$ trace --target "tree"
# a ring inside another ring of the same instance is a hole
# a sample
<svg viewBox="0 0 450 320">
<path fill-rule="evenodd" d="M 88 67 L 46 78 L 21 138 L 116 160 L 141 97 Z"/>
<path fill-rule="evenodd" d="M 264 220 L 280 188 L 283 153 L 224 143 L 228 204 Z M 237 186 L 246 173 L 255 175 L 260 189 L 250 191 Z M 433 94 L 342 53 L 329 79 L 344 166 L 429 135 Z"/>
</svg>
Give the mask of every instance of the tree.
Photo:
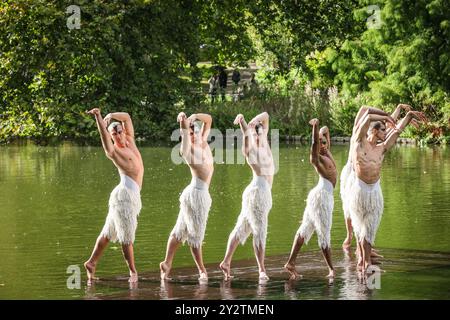
<svg viewBox="0 0 450 320">
<path fill-rule="evenodd" d="M 410 103 L 417 109 L 425 111 L 435 122 L 436 127 L 448 132 L 450 118 L 450 101 L 449 97 L 450 89 L 450 8 L 445 1 L 406 1 L 383 0 L 380 5 L 382 26 L 378 29 L 367 29 L 359 36 L 345 42 L 340 48 L 329 52 L 327 59 L 335 73 L 334 81 L 346 92 L 354 96 L 360 93 L 366 94 L 372 104 L 380 106 L 387 105 L 392 105 L 402 102 Z M 363 0 L 361 4 L 362 9 L 354 11 L 356 18 L 362 21 L 367 19 L 366 7 L 370 2 Z"/>
<path fill-rule="evenodd" d="M 2 122 L 0 130 L 0 137 L 4 139 L 13 136 L 31 136 L 39 140 L 51 137 L 84 138 L 96 135 L 94 123 L 84 114 L 86 109 L 96 106 L 102 107 L 105 112 L 120 110 L 129 112 L 136 122 L 138 137 L 165 137 L 170 128 L 175 126 L 175 104 L 179 107 L 197 105 L 204 97 L 195 94 L 200 86 L 201 76 L 197 67 L 202 54 L 223 63 L 234 60 L 247 61 L 249 50 L 244 50 L 249 40 L 245 36 L 235 39 L 246 27 L 238 20 L 243 18 L 243 14 L 233 11 L 234 5 L 243 7 L 244 1 L 220 1 L 206 2 L 198 0 L 132 1 L 77 1 L 82 13 L 80 29 L 68 29 L 65 21 L 70 17 L 66 12 L 66 1 L 19 0 L 2 2 L 0 6 L 0 91 Z M 214 49 L 204 53 L 200 47 L 205 44 Z M 219 15 L 211 20 L 210 12 L 215 12 Z"/>
</svg>

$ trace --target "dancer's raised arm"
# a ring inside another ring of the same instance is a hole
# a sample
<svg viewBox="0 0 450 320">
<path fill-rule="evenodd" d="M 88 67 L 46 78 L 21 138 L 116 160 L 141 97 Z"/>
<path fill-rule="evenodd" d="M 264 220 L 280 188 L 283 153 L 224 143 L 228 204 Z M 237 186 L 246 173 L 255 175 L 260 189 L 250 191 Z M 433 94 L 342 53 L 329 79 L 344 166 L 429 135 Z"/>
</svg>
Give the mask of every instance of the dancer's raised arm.
<svg viewBox="0 0 450 320">
<path fill-rule="evenodd" d="M 201 113 L 195 113 L 197 114 L 193 114 L 188 118 L 191 123 L 193 123 L 197 120 L 202 122 L 201 135 L 203 140 L 206 141 L 209 135 L 212 124 L 212 118 L 209 114 Z"/>
<path fill-rule="evenodd" d="M 186 155 L 188 155 L 190 151 L 191 146 L 189 129 L 190 123 L 186 116 L 185 112 L 180 112 L 177 117 L 177 122 L 180 123 L 180 127 L 181 137 L 182 138 L 181 143 L 180 153 Z"/>
<path fill-rule="evenodd" d="M 88 111 L 87 112 L 87 113 L 95 116 L 97 127 L 100 134 L 102 145 L 106 155 L 110 159 L 114 157 L 115 148 L 112 142 L 106 126 L 107 125 L 105 121 L 103 119 L 101 115 L 101 112 L 99 108 L 94 108 Z"/>
<path fill-rule="evenodd" d="M 380 109 L 368 106 L 362 106 L 359 110 L 356 117 L 355 116 L 354 126 L 355 128 L 359 124 L 365 115 L 366 114 L 370 114 L 386 116 L 390 116 L 389 113 L 386 112 Z"/>
<path fill-rule="evenodd" d="M 361 121 L 357 127 L 355 132 L 353 136 L 353 139 L 357 141 L 362 141 L 362 140 L 367 138 L 367 133 L 369 129 L 370 125 L 371 122 L 378 121 L 389 122 L 395 125 L 395 123 L 389 115 L 387 116 L 382 115 L 370 114 L 369 114 L 367 110 L 366 113 L 361 120 Z"/>
<path fill-rule="evenodd" d="M 248 137 L 249 133 L 248 130 L 248 126 L 243 115 L 242 114 L 238 114 L 235 119 L 233 123 L 236 125 L 240 125 L 240 126 L 243 136 L 242 153 L 245 155 L 243 156 L 247 156 L 249 151 L 249 144 Z"/>
<path fill-rule="evenodd" d="M 134 141 L 134 129 L 133 124 L 131 118 L 129 114 L 125 112 L 117 112 L 113 113 L 109 113 L 109 114 L 105 116 L 104 120 L 108 126 L 112 119 L 114 119 L 121 122 L 122 123 L 122 127 L 125 129 L 125 133 L 127 137 L 132 138 Z"/>
<path fill-rule="evenodd" d="M 268 134 L 269 126 L 269 114 L 266 112 L 264 112 L 254 117 L 248 124 L 249 126 L 254 127 L 259 123 L 261 123 L 266 134 L 266 135 Z"/>
<path fill-rule="evenodd" d="M 391 115 L 392 118 L 396 121 L 397 121 L 400 115 L 401 111 L 402 110 L 406 110 L 404 111 L 408 112 L 412 110 L 410 105 L 404 104 L 398 104 L 395 110 L 394 111 Z"/>
<path fill-rule="evenodd" d="M 398 124 L 392 131 L 392 132 L 384 142 L 384 146 L 385 152 L 389 150 L 396 142 L 401 133 L 412 120 L 414 120 L 417 122 L 427 122 L 428 120 L 425 115 L 421 112 L 417 111 L 409 111 L 407 114 Z"/>
<path fill-rule="evenodd" d="M 319 127 L 318 129 L 319 124 L 319 120 L 315 118 L 311 120 L 310 119 L 309 123 L 312 127 L 312 141 L 310 153 L 310 163 L 314 165 L 315 166 L 319 166 L 320 159 L 320 155 L 319 132 Z"/>
</svg>

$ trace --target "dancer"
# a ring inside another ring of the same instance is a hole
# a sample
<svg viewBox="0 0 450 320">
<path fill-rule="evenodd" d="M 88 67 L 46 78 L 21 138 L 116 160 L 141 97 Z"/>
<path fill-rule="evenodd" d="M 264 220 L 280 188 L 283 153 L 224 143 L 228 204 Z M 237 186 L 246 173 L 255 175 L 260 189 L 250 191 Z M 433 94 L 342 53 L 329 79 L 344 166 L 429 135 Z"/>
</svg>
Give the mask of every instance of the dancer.
<svg viewBox="0 0 450 320">
<path fill-rule="evenodd" d="M 137 226 L 137 218 L 141 209 L 141 201 L 140 192 L 142 185 L 144 170 L 141 155 L 135 143 L 133 125 L 130 116 L 126 113 L 121 112 L 108 114 L 103 120 L 99 109 L 95 108 L 87 112 L 95 117 L 103 147 L 107 157 L 111 160 L 118 169 L 121 179 L 120 184 L 112 191 L 109 201 L 109 210 L 104 227 L 97 240 L 91 256 L 84 264 L 87 272 L 88 280 L 88 284 L 91 284 L 95 277 L 96 266 L 104 250 L 110 241 L 116 242 L 117 240 L 122 246 L 122 251 L 125 259 L 128 266 L 130 275 L 129 282 L 134 283 L 138 281 L 138 275 L 135 267 L 133 245 L 135 238 L 135 233 Z M 108 124 L 114 119 L 118 121 Z"/>
<path fill-rule="evenodd" d="M 314 167 L 319 176 L 319 183 L 308 193 L 307 204 L 304 213 L 302 223 L 296 234 L 288 261 L 284 266 L 290 275 L 290 279 L 294 280 L 300 277 L 295 267 L 295 261 L 298 253 L 304 242 L 308 242 L 314 231 L 317 233 L 319 246 L 321 248 L 324 258 L 329 270 L 327 277 L 334 278 L 335 274 L 331 259 L 330 239 L 330 235 L 332 223 L 332 215 L 334 203 L 333 192 L 337 177 L 337 171 L 335 162 L 330 151 L 330 135 L 327 127 L 322 127 L 319 132 L 319 119 L 312 119 L 309 123 L 312 127 L 312 143 L 310 157 L 310 162 Z"/>
<path fill-rule="evenodd" d="M 237 221 L 236 225 L 229 237 L 225 256 L 219 267 L 223 271 L 226 282 L 231 278 L 230 272 L 232 256 L 239 243 L 244 244 L 251 232 L 253 235 L 253 246 L 258 266 L 260 280 L 268 280 L 264 263 L 268 216 L 272 203 L 271 189 L 273 181 L 274 169 L 274 164 L 272 154 L 268 140 L 269 122 L 269 116 L 267 112 L 264 112 L 255 117 L 247 124 L 242 114 L 237 115 L 234 121 L 234 125 L 239 125 L 243 134 L 243 142 L 242 151 L 253 173 L 253 180 L 246 188 L 242 197 L 242 209 Z"/>
<path fill-rule="evenodd" d="M 347 200 L 346 195 L 348 195 L 347 187 L 353 182 L 351 171 L 351 158 L 349 152 L 347 163 L 343 168 L 341 172 L 340 179 L 340 194 L 342 202 L 347 234 L 342 246 L 344 250 L 349 250 L 350 248 L 353 236 L 353 229 L 350 216 L 349 210 L 347 204 Z M 389 116 L 389 114 L 379 109 L 366 106 L 362 106 L 358 112 L 354 122 L 354 128 L 356 128 L 362 117 L 366 112 L 366 111 L 370 114 L 376 114 L 380 115 Z M 399 104 L 391 115 L 392 120 L 396 122 L 402 110 L 404 110 L 407 112 L 411 110 L 410 106 L 405 104 Z M 387 122 L 387 134 L 396 126 L 391 124 L 393 122 Z M 381 257 L 373 248 L 372 253 L 372 257 Z M 417 125 L 413 119 L 411 124 Z M 350 144 L 350 151 L 351 149 L 351 144 L 352 138 Z"/>
<path fill-rule="evenodd" d="M 347 203 L 353 227 L 357 237 L 358 247 L 358 269 L 360 267 L 364 273 L 371 264 L 371 249 L 374 243 L 376 234 L 381 218 L 383 211 L 383 198 L 380 185 L 380 175 L 382 163 L 386 152 L 390 150 L 405 127 L 414 119 L 418 122 L 427 121 L 426 117 L 421 112 L 413 111 L 408 111 L 407 115 L 395 126 L 395 123 L 390 116 L 370 114 L 367 110 L 362 117 L 360 122 L 355 126 L 351 144 L 351 163 L 354 174 L 354 180 L 347 190 L 348 194 Z M 390 122 L 394 127 L 392 132 L 386 139 L 386 122 Z M 369 136 L 366 135 L 369 130 Z"/>
<path fill-rule="evenodd" d="M 199 280 L 204 281 L 208 280 L 206 268 L 204 267 L 202 255 L 202 245 L 204 237 L 208 215 L 211 205 L 211 198 L 209 192 L 209 186 L 213 173 L 213 157 L 207 139 L 211 128 L 212 120 L 211 116 L 207 114 L 194 114 L 187 118 L 185 112 L 180 112 L 176 121 L 180 123 L 181 137 L 181 146 L 180 151 L 183 158 L 189 166 L 192 177 L 192 181 L 183 191 L 180 197 L 180 209 L 177 221 L 169 237 L 167 245 L 165 260 L 160 263 L 161 280 L 170 280 L 169 275 L 175 253 L 181 243 L 187 242 L 190 247 L 193 257 L 199 272 Z M 201 129 L 196 122 L 196 121 L 203 122 Z"/>
</svg>

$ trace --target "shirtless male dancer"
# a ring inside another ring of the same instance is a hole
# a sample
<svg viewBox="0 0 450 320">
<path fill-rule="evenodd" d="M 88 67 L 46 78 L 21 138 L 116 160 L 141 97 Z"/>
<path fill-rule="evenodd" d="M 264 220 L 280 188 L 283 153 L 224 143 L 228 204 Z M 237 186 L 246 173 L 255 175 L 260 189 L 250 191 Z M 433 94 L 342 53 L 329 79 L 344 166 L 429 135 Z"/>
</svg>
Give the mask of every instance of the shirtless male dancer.
<svg viewBox="0 0 450 320">
<path fill-rule="evenodd" d="M 290 279 L 294 280 L 300 277 L 295 267 L 295 261 L 298 253 L 304 242 L 308 242 L 315 230 L 318 237 L 318 242 L 329 270 L 327 277 L 334 278 L 335 274 L 331 259 L 330 241 L 330 237 L 332 222 L 332 215 L 334 203 L 333 192 L 337 177 L 337 171 L 335 162 L 330 151 L 330 137 L 328 127 L 322 127 L 319 132 L 319 119 L 313 119 L 309 122 L 312 127 L 312 143 L 310 155 L 310 162 L 314 167 L 319 176 L 319 182 L 309 193 L 307 199 L 307 205 L 304 212 L 302 223 L 296 234 L 288 261 L 284 266 L 290 275 Z"/>
<path fill-rule="evenodd" d="M 351 172 L 351 158 L 349 153 L 347 162 L 343 168 L 341 172 L 340 179 L 340 194 L 342 202 L 347 234 L 342 246 L 344 250 L 349 250 L 350 248 L 353 236 L 353 229 L 350 216 L 349 210 L 347 204 L 347 196 L 348 194 L 347 189 L 352 183 L 350 177 L 352 177 Z M 358 112 L 354 122 L 354 128 L 355 128 L 367 110 L 371 114 L 375 114 L 389 116 L 389 114 L 379 109 L 367 106 L 362 106 Z M 394 111 L 390 116 L 394 122 L 398 119 L 402 110 L 405 110 L 406 112 L 411 111 L 410 106 L 405 104 L 399 104 Z M 392 122 L 386 122 L 387 128 L 386 132 L 387 134 L 396 126 L 390 123 Z M 372 256 L 377 257 L 381 257 L 372 249 Z M 416 125 L 414 120 L 412 120 L 412 124 Z M 350 151 L 351 149 L 351 141 L 350 143 Z"/>
<path fill-rule="evenodd" d="M 208 216 L 212 201 L 209 192 L 209 187 L 213 173 L 213 157 L 207 139 L 211 129 L 212 119 L 210 115 L 201 113 L 197 114 L 192 114 L 188 119 L 184 112 L 180 112 L 176 121 L 180 123 L 181 137 L 181 145 L 180 152 L 190 169 L 192 177 L 192 181 L 183 191 L 180 197 L 180 209 L 177 221 L 169 237 L 167 245 L 165 260 L 160 263 L 160 275 L 162 280 L 170 280 L 169 275 L 175 253 L 181 243 L 187 242 L 190 247 L 193 257 L 199 272 L 199 281 L 206 281 L 208 278 L 206 268 L 204 267 L 202 255 L 202 247 Z M 197 125 L 196 121 L 203 122 L 201 129 Z"/>
<path fill-rule="evenodd" d="M 242 114 L 237 115 L 234 121 L 234 125 L 239 125 L 243 134 L 243 139 L 242 152 L 246 159 L 253 173 L 253 179 L 243 192 L 242 201 L 242 208 L 235 227 L 229 237 L 225 257 L 219 266 L 223 273 L 226 281 L 232 278 L 230 274 L 231 263 L 232 257 L 239 243 L 244 244 L 251 232 L 253 235 L 253 246 L 259 270 L 259 280 L 268 280 L 264 263 L 268 216 L 270 210 L 272 206 L 272 200 L 271 189 L 273 181 L 274 167 L 273 157 L 268 140 L 269 124 L 269 116 L 267 111 L 258 115 L 247 124 Z"/>
<path fill-rule="evenodd" d="M 97 240 L 91 256 L 84 264 L 87 272 L 88 280 L 88 285 L 97 278 L 94 277 L 97 263 L 101 256 L 109 241 L 118 242 L 122 245 L 123 254 L 129 269 L 130 275 L 129 282 L 133 283 L 138 281 L 138 275 L 135 267 L 134 260 L 133 244 L 135 239 L 135 233 L 137 226 L 137 218 L 141 209 L 141 201 L 140 192 L 143 180 L 144 168 L 140 153 L 135 143 L 133 125 L 130 116 L 126 113 L 121 112 L 108 114 L 103 120 L 99 109 L 95 108 L 87 112 L 95 117 L 103 148 L 107 157 L 111 160 L 118 169 L 121 179 L 120 184 L 115 187 L 110 196 L 109 203 L 109 210 L 104 227 Z M 112 119 L 119 121 L 109 124 Z"/>
<path fill-rule="evenodd" d="M 427 121 L 423 113 L 415 111 L 409 111 L 403 119 L 396 125 L 390 116 L 371 114 L 366 111 L 357 125 L 354 131 L 351 144 L 351 162 L 354 176 L 354 180 L 347 189 L 348 194 L 347 203 L 350 212 L 350 216 L 357 239 L 358 247 L 358 268 L 360 268 L 364 273 L 371 264 L 371 251 L 383 211 L 383 198 L 380 185 L 380 173 L 385 154 L 395 145 L 396 141 L 400 134 L 414 118 L 416 122 Z M 386 122 L 391 122 L 395 127 L 386 139 Z"/>
</svg>

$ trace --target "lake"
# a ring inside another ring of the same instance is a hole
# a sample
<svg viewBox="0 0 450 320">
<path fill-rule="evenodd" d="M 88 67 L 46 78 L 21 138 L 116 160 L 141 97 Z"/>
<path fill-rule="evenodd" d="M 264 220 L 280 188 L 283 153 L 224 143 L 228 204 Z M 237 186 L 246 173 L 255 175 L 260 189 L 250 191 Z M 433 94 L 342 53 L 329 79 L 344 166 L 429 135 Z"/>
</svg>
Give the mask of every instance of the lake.
<svg viewBox="0 0 450 320">
<path fill-rule="evenodd" d="M 318 177 L 309 162 L 309 146 L 281 143 L 279 154 L 279 171 L 273 180 L 273 207 L 270 213 L 267 246 L 267 262 L 270 281 L 258 285 L 251 241 L 237 249 L 232 266 L 236 277 L 231 283 L 224 283 L 217 267 L 224 255 L 228 236 L 233 228 L 240 210 L 242 192 L 252 178 L 250 168 L 241 164 L 216 164 L 210 191 L 213 203 L 208 222 L 204 244 L 204 258 L 210 277 L 208 285 L 198 285 L 193 260 L 187 246 L 181 247 L 174 260 L 173 282 L 164 284 L 158 280 L 158 266 L 164 255 L 168 236 L 177 218 L 180 193 L 191 179 L 187 165 L 175 165 L 171 160 L 171 146 L 140 147 L 145 166 L 142 196 L 143 208 L 140 214 L 135 246 L 136 265 L 141 278 L 138 287 L 130 288 L 125 280 L 127 272 L 119 244 L 111 244 L 100 261 L 96 274 L 103 279 L 92 288 L 86 288 L 86 278 L 82 264 L 89 256 L 105 220 L 109 195 L 120 179 L 117 172 L 100 147 L 81 147 L 67 143 L 54 147 L 40 147 L 31 144 L 0 146 L 0 256 L 0 299 L 9 299 L 229 299 L 450 299 L 450 149 L 434 147 L 397 146 L 385 157 L 381 184 L 385 200 L 385 209 L 375 245 L 384 256 L 382 263 L 381 289 L 369 290 L 358 281 L 354 266 L 354 257 L 344 255 L 340 247 L 346 235 L 338 185 L 335 191 L 335 209 L 333 214 L 332 253 L 337 275 L 333 285 L 324 278 L 327 270 L 318 250 L 316 235 L 300 252 L 297 265 L 304 278 L 295 282 L 289 281 L 282 268 L 301 220 L 308 191 L 317 184 Z M 80 289 L 67 289 L 68 266 L 81 267 L 82 280 Z M 339 172 L 347 160 L 348 145 L 332 146 Z"/>
</svg>

